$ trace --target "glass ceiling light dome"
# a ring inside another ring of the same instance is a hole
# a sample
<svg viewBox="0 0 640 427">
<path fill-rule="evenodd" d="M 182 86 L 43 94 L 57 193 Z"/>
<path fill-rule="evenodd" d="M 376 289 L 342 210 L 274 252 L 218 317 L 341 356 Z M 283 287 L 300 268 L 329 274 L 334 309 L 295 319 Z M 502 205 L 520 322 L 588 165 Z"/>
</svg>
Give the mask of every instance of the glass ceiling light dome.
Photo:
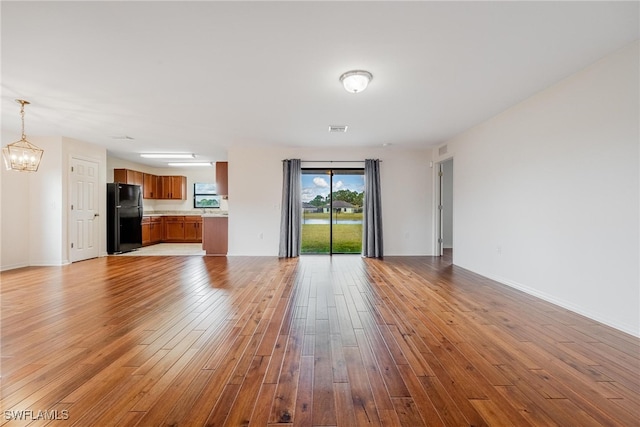
<svg viewBox="0 0 640 427">
<path fill-rule="evenodd" d="M 357 93 L 361 92 L 366 89 L 369 83 L 373 77 L 371 73 L 367 71 L 361 70 L 353 70 L 344 73 L 340 76 L 340 80 L 347 91 L 351 93 Z"/>
</svg>

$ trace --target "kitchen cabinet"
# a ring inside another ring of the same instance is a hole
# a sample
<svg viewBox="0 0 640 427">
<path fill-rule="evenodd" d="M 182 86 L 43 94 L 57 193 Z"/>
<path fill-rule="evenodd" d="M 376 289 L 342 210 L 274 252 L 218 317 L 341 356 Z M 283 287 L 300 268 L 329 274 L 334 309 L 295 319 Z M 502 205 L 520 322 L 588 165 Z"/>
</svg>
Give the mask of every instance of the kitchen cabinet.
<svg viewBox="0 0 640 427">
<path fill-rule="evenodd" d="M 127 169 L 114 169 L 114 182 L 144 186 L 143 173 L 138 171 Z"/>
<path fill-rule="evenodd" d="M 184 242 L 184 216 L 164 216 L 164 229 L 163 242 Z"/>
<path fill-rule="evenodd" d="M 145 246 L 159 243 L 163 241 L 163 217 L 153 217 L 145 216 L 142 220 L 142 242 L 143 246 Z"/>
<path fill-rule="evenodd" d="M 158 190 L 159 186 L 159 179 L 161 178 L 156 175 L 144 173 L 143 176 L 143 198 L 148 199 L 155 199 L 159 198 L 159 194 Z"/>
<path fill-rule="evenodd" d="M 202 242 L 202 226 L 203 222 L 201 216 L 185 216 L 184 223 L 184 242 Z"/>
<path fill-rule="evenodd" d="M 163 237 L 163 217 L 151 217 L 150 228 L 150 244 L 154 244 L 162 242 Z"/>
<path fill-rule="evenodd" d="M 186 176 L 161 176 L 160 179 L 161 185 L 160 194 L 162 199 L 186 200 Z"/>
<path fill-rule="evenodd" d="M 199 216 L 144 216 L 142 222 L 142 232 L 143 246 L 166 242 L 177 243 L 188 242 L 197 243 L 202 241 L 202 218 Z"/>
<path fill-rule="evenodd" d="M 224 196 L 228 196 L 228 162 L 216 162 L 216 188 L 217 194 Z"/>
<path fill-rule="evenodd" d="M 142 228 L 142 245 L 145 246 L 149 245 L 151 241 L 150 232 L 150 226 L 151 222 L 149 217 L 143 217 L 141 224 Z"/>
<path fill-rule="evenodd" d="M 228 217 L 224 216 L 206 216 L 202 219 L 204 220 L 203 231 L 203 248 L 207 255 L 226 256 L 228 249 Z"/>
<path fill-rule="evenodd" d="M 148 199 L 161 199 L 186 200 L 187 196 L 187 178 L 184 176 L 159 176 L 128 169 L 114 169 L 114 182 L 129 184 L 140 185 L 142 190 L 143 198 Z"/>
</svg>

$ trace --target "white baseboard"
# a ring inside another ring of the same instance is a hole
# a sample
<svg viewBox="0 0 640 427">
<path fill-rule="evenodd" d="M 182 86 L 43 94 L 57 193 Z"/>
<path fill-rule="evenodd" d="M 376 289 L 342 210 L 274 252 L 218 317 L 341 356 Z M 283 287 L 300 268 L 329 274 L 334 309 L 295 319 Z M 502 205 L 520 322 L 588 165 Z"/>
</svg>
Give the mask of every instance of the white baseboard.
<svg viewBox="0 0 640 427">
<path fill-rule="evenodd" d="M 600 313 L 585 309 L 569 302 L 519 283 L 497 276 L 488 276 L 480 273 L 476 273 L 482 275 L 490 279 L 505 285 L 519 290 L 528 294 L 566 309 L 621 331 L 640 338 L 640 330 L 637 329 L 639 325 L 628 325 L 613 321 Z"/>
<path fill-rule="evenodd" d="M 57 262 L 51 261 L 39 261 L 31 262 L 30 261 L 29 266 L 40 267 L 53 267 L 66 265 L 70 264 L 68 261 L 64 260 L 62 261 Z"/>
<path fill-rule="evenodd" d="M 0 271 L 6 271 L 21 268 L 28 267 L 28 264 L 24 263 L 19 263 L 17 264 L 13 264 L 0 266 Z"/>
</svg>

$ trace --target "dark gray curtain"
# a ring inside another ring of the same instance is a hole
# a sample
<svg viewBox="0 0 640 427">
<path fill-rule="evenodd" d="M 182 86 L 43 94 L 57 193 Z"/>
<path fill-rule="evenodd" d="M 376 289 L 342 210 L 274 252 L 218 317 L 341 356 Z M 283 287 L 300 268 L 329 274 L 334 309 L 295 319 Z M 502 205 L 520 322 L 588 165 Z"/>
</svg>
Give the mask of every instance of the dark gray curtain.
<svg viewBox="0 0 640 427">
<path fill-rule="evenodd" d="M 365 182 L 363 220 L 363 234 L 362 255 L 366 257 L 383 258 L 383 240 L 382 217 L 381 201 L 380 180 L 380 161 L 377 159 L 365 159 Z"/>
<path fill-rule="evenodd" d="M 295 257 L 299 256 L 301 241 L 300 235 L 301 231 L 301 213 L 302 209 L 301 194 L 301 159 L 289 159 L 283 161 L 283 188 L 282 193 L 280 238 L 279 253 L 279 257 L 284 258 Z"/>
</svg>

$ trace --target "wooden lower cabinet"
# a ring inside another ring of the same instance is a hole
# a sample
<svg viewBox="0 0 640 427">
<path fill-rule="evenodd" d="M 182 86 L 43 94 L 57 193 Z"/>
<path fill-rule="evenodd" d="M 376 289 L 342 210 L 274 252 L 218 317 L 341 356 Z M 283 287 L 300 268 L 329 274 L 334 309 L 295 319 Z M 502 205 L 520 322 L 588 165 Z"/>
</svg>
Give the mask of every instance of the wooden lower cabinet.
<svg viewBox="0 0 640 427">
<path fill-rule="evenodd" d="M 142 222 L 142 242 L 143 246 L 155 244 L 163 242 L 172 243 L 197 243 L 202 242 L 203 227 L 202 218 L 198 216 L 144 216 Z"/>
<path fill-rule="evenodd" d="M 185 216 L 184 223 L 184 242 L 202 242 L 202 217 L 196 216 Z"/>
<path fill-rule="evenodd" d="M 150 225 L 150 244 L 154 244 L 162 242 L 163 237 L 163 217 L 152 217 Z"/>
<path fill-rule="evenodd" d="M 204 225 L 203 248 L 207 255 L 226 256 L 228 249 L 228 217 L 204 217 Z"/>
<path fill-rule="evenodd" d="M 142 245 L 145 246 L 149 245 L 151 241 L 150 234 L 150 226 L 151 224 L 150 217 L 143 217 L 141 224 L 142 228 Z"/>
<path fill-rule="evenodd" d="M 184 242 L 184 216 L 164 216 L 164 231 L 163 242 Z"/>
<path fill-rule="evenodd" d="M 142 245 L 145 246 L 159 243 L 163 241 L 163 217 L 153 217 L 145 216 L 142 220 Z"/>
</svg>

